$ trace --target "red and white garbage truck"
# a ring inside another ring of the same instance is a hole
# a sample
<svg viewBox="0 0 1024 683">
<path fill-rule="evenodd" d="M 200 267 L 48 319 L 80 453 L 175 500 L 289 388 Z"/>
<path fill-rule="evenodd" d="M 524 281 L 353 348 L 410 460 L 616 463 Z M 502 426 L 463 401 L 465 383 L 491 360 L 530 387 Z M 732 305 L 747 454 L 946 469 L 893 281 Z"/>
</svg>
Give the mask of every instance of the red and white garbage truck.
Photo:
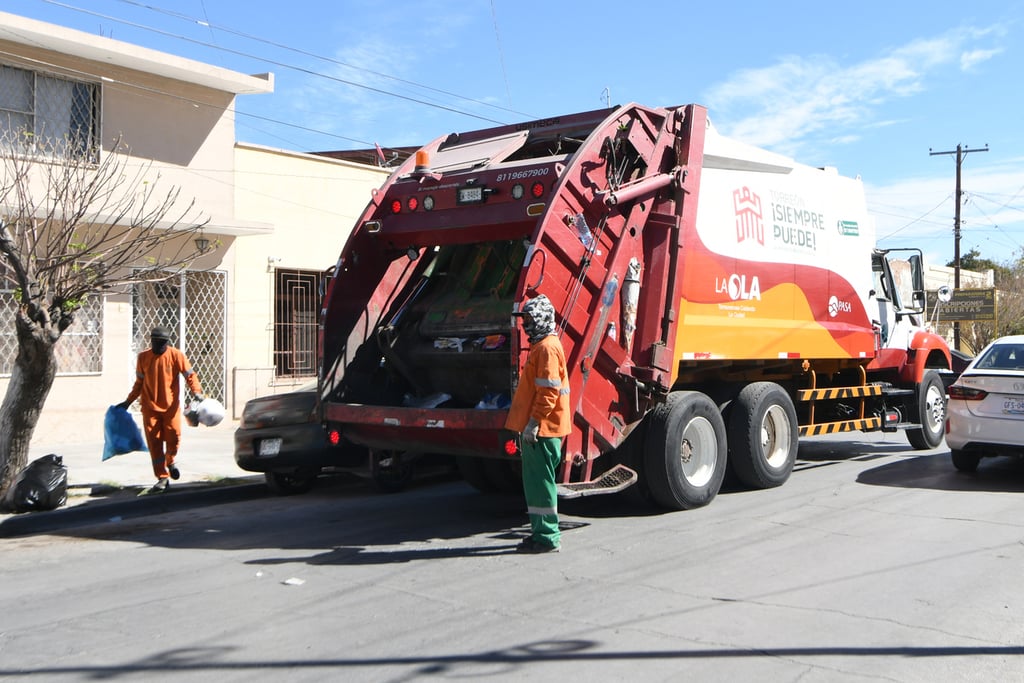
<svg viewBox="0 0 1024 683">
<path fill-rule="evenodd" d="M 439 137 L 416 152 L 376 191 L 340 254 L 322 312 L 320 406 L 323 423 L 348 443 L 367 448 L 376 472 L 400 471 L 410 456 L 424 452 L 456 455 L 465 478 L 482 490 L 517 487 L 515 442 L 502 432 L 508 404 L 529 347 L 512 314 L 528 299 L 542 292 L 557 308 L 557 331 L 567 355 L 574 418 L 559 474 L 559 495 L 569 497 L 616 491 L 635 484 L 659 506 L 684 510 L 709 503 L 718 492 L 728 466 L 747 487 L 764 488 L 783 484 L 792 472 L 800 436 L 853 431 L 905 431 L 914 448 L 933 448 L 942 441 L 950 352 L 943 340 L 923 327 L 925 296 L 920 250 L 877 250 L 861 182 L 726 138 L 715 131 L 701 105 L 650 108 L 630 105 Z"/>
</svg>

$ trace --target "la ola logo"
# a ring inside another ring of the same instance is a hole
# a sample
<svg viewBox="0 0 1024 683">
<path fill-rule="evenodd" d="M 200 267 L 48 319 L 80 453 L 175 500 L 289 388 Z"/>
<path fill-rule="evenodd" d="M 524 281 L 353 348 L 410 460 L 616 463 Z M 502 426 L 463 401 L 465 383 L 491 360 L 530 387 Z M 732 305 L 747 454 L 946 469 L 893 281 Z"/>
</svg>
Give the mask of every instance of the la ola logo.
<svg viewBox="0 0 1024 683">
<path fill-rule="evenodd" d="M 728 278 L 716 278 L 716 285 L 715 289 L 716 293 L 727 293 L 731 300 L 761 300 L 761 294 L 758 276 L 753 276 L 748 279 L 746 275 L 731 274 Z"/>
</svg>

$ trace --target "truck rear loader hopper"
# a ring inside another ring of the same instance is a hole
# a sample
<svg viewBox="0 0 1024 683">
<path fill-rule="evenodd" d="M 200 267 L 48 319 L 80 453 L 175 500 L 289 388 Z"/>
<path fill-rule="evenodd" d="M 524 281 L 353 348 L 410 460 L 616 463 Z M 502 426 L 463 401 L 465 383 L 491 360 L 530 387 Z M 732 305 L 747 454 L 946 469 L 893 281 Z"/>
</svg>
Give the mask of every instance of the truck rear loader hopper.
<svg viewBox="0 0 1024 683">
<path fill-rule="evenodd" d="M 877 249 L 860 182 L 718 136 L 700 105 L 654 108 L 631 105 L 446 136 L 426 145 L 391 175 L 361 215 L 336 265 L 322 315 L 320 396 L 323 420 L 352 443 L 368 447 L 373 462 L 392 465 L 417 452 L 456 454 L 465 478 L 482 490 L 519 490 L 515 439 L 503 431 L 506 409 L 529 348 L 512 315 L 526 300 L 542 292 L 553 302 L 569 368 L 575 429 L 565 442 L 559 494 L 568 497 L 616 491 L 636 483 L 658 505 L 678 510 L 706 504 L 717 494 L 728 466 L 751 487 L 780 486 L 792 471 L 799 435 L 905 429 L 913 446 L 926 449 L 941 443 L 948 347 L 920 325 L 925 303 L 919 251 L 906 259 Z"/>
</svg>

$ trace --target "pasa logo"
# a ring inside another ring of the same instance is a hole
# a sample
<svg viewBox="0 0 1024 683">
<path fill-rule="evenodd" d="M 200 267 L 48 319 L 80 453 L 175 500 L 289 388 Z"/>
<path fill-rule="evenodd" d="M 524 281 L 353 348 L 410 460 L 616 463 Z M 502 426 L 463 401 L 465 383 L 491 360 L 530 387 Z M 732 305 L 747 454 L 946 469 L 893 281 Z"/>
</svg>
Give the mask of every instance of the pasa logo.
<svg viewBox="0 0 1024 683">
<path fill-rule="evenodd" d="M 828 305 L 828 312 L 830 317 L 835 318 L 840 312 L 847 313 L 852 312 L 852 307 L 850 303 L 851 302 L 839 300 L 836 295 L 832 295 L 829 300 Z"/>
<path fill-rule="evenodd" d="M 731 300 L 761 300 L 761 294 L 758 276 L 753 276 L 748 280 L 746 275 L 731 274 L 728 278 L 716 278 L 716 282 L 715 289 L 716 293 L 727 293 Z"/>
</svg>

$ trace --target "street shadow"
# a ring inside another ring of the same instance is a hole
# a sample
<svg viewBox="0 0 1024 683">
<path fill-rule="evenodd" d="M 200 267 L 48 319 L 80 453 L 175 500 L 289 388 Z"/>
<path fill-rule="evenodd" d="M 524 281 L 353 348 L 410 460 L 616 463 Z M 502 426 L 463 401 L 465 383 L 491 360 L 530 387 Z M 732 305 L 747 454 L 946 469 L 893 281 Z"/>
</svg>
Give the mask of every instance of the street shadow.
<svg viewBox="0 0 1024 683">
<path fill-rule="evenodd" d="M 601 649 L 602 643 L 594 640 L 568 639 L 531 642 L 496 650 L 462 653 L 293 659 L 228 659 L 238 654 L 235 647 L 184 648 L 167 650 L 134 661 L 92 665 L 52 664 L 34 667 L 0 667 L 0 677 L 43 678 L 59 676 L 94 679 L 111 679 L 149 674 L 168 676 L 186 674 L 212 676 L 230 674 L 249 674 L 264 678 L 276 671 L 284 678 L 299 674 L 329 678 L 386 673 L 396 680 L 412 680 L 422 678 L 460 678 L 470 680 L 499 676 L 537 676 L 553 664 L 601 665 L 605 664 L 671 662 L 759 660 L 816 660 L 820 658 L 891 658 L 897 660 L 962 657 L 993 657 L 1001 659 L 1024 655 L 1024 645 L 936 646 L 841 646 L 711 648 L 640 650 Z"/>
<path fill-rule="evenodd" d="M 1005 456 L 982 458 L 976 473 L 959 472 L 953 464 L 948 450 L 892 462 L 861 472 L 856 482 L 876 486 L 954 491 L 1003 492 L 1015 493 L 1024 492 L 1024 459 Z"/>
</svg>

